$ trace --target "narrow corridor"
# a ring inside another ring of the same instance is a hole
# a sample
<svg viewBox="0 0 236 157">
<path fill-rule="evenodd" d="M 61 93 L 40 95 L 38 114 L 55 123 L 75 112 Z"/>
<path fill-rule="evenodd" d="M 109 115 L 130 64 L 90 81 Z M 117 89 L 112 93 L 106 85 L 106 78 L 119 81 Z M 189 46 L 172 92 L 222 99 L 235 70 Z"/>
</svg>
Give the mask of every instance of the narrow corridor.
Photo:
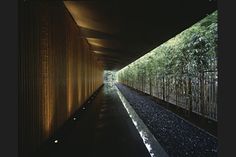
<svg viewBox="0 0 236 157">
<path fill-rule="evenodd" d="M 181 157 L 191 156 L 204 157 L 216 156 L 218 152 L 218 144 L 217 135 L 218 117 L 217 98 L 218 92 L 218 18 L 217 2 L 201 0 L 195 1 L 172 1 L 154 0 L 147 3 L 135 1 L 96 1 L 92 0 L 84 1 L 43 1 L 19 0 L 19 39 L 18 72 L 18 153 L 20 157 L 72 157 L 76 156 L 87 157 Z M 191 123 L 200 125 L 193 126 L 185 121 L 186 116 Z M 214 136 L 209 135 L 197 127 L 204 129 Z M 125 86 L 115 86 L 121 83 Z"/>
<path fill-rule="evenodd" d="M 66 122 L 68 123 L 72 123 L 73 126 L 68 129 L 63 130 L 63 135 L 57 139 L 59 143 L 54 143 L 55 141 L 53 139 L 39 155 L 45 157 L 50 156 L 57 157 L 74 156 L 77 152 L 80 156 L 87 157 L 148 157 L 150 156 L 143 142 L 124 107 L 114 87 L 106 84 L 99 90 L 98 94 L 93 101 L 85 106 L 80 113 L 76 114 L 75 118 L 70 120 L 74 122 Z"/>
</svg>

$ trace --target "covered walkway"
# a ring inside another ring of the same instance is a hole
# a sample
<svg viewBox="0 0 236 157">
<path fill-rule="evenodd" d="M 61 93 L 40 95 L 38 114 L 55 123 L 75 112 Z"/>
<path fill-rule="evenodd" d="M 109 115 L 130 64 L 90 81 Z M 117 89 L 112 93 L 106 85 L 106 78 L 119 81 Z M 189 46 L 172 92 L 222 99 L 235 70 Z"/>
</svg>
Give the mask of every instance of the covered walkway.
<svg viewBox="0 0 236 157">
<path fill-rule="evenodd" d="M 88 100 L 89 102 L 79 111 L 74 115 L 74 118 L 69 120 L 66 124 L 65 129 L 61 129 L 59 133 L 53 138 L 46 142 L 38 156 L 47 157 L 59 157 L 74 156 L 75 154 L 79 154 L 79 156 L 88 157 L 149 157 L 150 155 L 143 142 L 138 132 L 132 122 L 127 112 L 123 106 L 114 86 L 110 86 L 106 83 L 98 92 L 94 99 Z"/>
<path fill-rule="evenodd" d="M 217 120 L 218 66 L 217 62 L 218 52 L 217 44 L 218 40 L 217 32 L 218 24 L 217 17 L 218 13 L 216 0 L 197 0 L 193 1 L 185 0 L 178 1 L 168 0 L 155 0 L 147 2 L 129 1 L 112 1 L 86 0 L 64 1 L 19 0 L 19 44 L 18 67 L 18 113 L 19 157 L 72 157 L 76 156 L 87 157 L 181 157 L 189 156 L 196 157 L 217 156 Z M 200 123 L 202 119 L 207 121 L 205 128 L 212 131 L 216 137 L 211 136 L 200 129 L 177 117 L 172 110 L 176 109 L 192 115 L 192 119 Z M 161 108 L 167 104 L 171 104 L 171 111 Z M 119 83 L 126 86 L 115 86 L 114 82 Z M 112 76 L 110 80 L 106 80 L 104 76 Z M 140 92 L 150 96 L 145 98 Z M 150 99 L 161 100 L 157 103 Z"/>
</svg>

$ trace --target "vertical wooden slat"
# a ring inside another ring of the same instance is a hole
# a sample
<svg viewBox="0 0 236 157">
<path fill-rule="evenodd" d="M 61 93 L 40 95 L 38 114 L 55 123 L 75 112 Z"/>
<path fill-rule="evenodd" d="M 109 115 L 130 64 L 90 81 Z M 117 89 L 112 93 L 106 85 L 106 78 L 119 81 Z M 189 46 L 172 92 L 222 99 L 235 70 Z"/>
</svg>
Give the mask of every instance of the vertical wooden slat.
<svg viewBox="0 0 236 157">
<path fill-rule="evenodd" d="M 80 108 L 85 101 L 102 83 L 103 67 L 96 62 L 94 55 L 90 50 L 88 43 L 81 35 L 80 29 L 76 24 L 62 2 L 51 2 L 27 1 L 22 4 L 21 8 L 22 12 L 21 17 L 22 22 L 21 29 L 21 47 L 19 57 L 19 144 L 19 155 L 24 157 L 31 156 L 34 151 L 39 148 L 40 144 L 51 136 L 76 110 Z"/>
</svg>

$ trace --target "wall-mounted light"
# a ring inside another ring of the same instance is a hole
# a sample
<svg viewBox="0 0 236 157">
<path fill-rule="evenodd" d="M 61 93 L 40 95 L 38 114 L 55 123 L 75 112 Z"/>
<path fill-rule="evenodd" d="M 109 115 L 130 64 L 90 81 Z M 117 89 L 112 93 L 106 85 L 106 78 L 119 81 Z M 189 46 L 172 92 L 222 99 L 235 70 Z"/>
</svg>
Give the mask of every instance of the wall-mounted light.
<svg viewBox="0 0 236 157">
<path fill-rule="evenodd" d="M 106 54 L 104 52 L 100 51 L 93 51 L 94 53 L 99 54 Z"/>
</svg>

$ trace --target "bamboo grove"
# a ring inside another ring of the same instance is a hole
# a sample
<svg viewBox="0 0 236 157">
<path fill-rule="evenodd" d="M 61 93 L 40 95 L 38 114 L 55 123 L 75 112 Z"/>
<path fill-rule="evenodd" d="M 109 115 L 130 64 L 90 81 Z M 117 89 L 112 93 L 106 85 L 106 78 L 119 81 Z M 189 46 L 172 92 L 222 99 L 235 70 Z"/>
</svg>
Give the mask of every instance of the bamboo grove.
<svg viewBox="0 0 236 157">
<path fill-rule="evenodd" d="M 218 40 L 217 31 L 217 10 L 189 28 L 177 35 L 140 58 L 117 72 L 118 81 L 131 87 L 178 106 L 184 108 L 190 112 L 194 112 L 217 121 L 217 88 L 218 84 L 217 61 L 217 38 Z"/>
</svg>

